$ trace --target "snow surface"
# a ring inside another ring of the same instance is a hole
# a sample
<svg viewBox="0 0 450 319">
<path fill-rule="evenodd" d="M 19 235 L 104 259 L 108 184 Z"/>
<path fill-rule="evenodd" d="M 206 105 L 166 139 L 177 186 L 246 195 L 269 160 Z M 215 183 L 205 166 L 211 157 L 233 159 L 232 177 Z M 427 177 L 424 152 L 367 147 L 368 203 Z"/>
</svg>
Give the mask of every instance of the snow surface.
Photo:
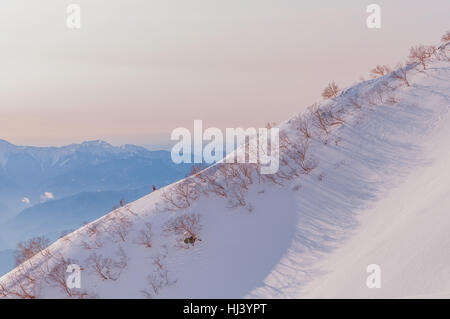
<svg viewBox="0 0 450 319">
<path fill-rule="evenodd" d="M 313 130 L 310 152 L 318 162 L 318 167 L 310 173 L 278 179 L 282 186 L 265 179 L 259 183 L 257 177 L 244 193 L 246 205 L 232 208 L 228 200 L 210 193 L 203 194 L 186 209 L 167 211 L 162 194 L 177 186 L 171 185 L 109 214 L 56 242 L 49 248 L 53 256 L 61 255 L 82 266 L 82 288 L 90 297 L 111 298 L 241 298 L 246 297 L 255 298 L 450 298 L 450 292 L 450 172 L 447 164 L 450 152 L 450 62 L 430 61 L 425 72 L 419 71 L 411 64 L 408 69 L 409 88 L 389 75 L 361 83 L 344 91 L 335 100 L 322 103 L 321 107 L 344 108 L 345 123 L 334 127 L 326 144 L 317 129 Z M 162 231 L 168 219 L 185 213 L 200 213 L 202 229 L 198 235 L 201 240 L 188 249 L 177 248 L 174 236 Z M 394 92 L 398 103 L 391 105 L 379 101 L 374 105 L 364 104 L 361 110 L 348 105 L 349 99 L 372 92 L 384 83 L 396 87 Z M 97 275 L 87 259 L 95 253 L 122 264 L 119 278 L 106 280 Z M 43 280 L 32 291 L 39 298 L 67 298 L 64 290 L 48 281 Z M 147 278 L 161 273 L 154 261 L 159 256 L 169 280 L 154 294 Z M 371 263 L 381 266 L 381 289 L 370 289 L 366 286 L 367 268 Z M 18 282 L 28 284 L 18 267 L 0 279 L 0 283 L 10 290 L 18 289 Z M 146 222 L 151 222 L 153 231 L 152 248 L 137 244 L 135 239 Z M 125 241 L 119 240 L 113 231 L 121 217 L 128 219 L 132 225 Z M 31 276 L 36 268 L 44 269 L 45 257 L 36 255 L 22 267 Z M 280 130 L 295 141 L 295 128 L 300 115 L 280 125 Z M 83 241 L 93 247 L 96 241 L 102 244 L 100 248 L 85 249 Z M 95 225 L 100 230 L 94 235 L 88 231 Z M 50 260 L 50 269 L 55 262 L 55 258 Z M 282 172 L 288 172 L 287 167 L 282 167 Z M 217 165 L 206 170 L 212 171 Z"/>
</svg>

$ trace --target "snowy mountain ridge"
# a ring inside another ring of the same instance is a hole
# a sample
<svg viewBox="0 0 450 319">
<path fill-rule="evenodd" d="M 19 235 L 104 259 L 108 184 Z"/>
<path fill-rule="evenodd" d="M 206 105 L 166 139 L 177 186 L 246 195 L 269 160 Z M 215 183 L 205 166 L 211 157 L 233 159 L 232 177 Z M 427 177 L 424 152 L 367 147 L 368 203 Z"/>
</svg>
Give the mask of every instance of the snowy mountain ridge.
<svg viewBox="0 0 450 319">
<path fill-rule="evenodd" d="M 126 145 L 115 147 L 108 143 L 101 140 L 90 141 L 86 141 L 79 144 L 75 144 L 59 147 L 45 147 L 23 146 L 17 146 L 4 140 L 0 140 L 0 164 L 3 168 L 6 165 L 8 158 L 11 154 L 28 154 L 40 162 L 42 166 L 51 166 L 58 165 L 63 166 L 68 157 L 77 152 L 87 152 L 95 154 L 99 156 L 106 156 L 110 154 L 119 155 L 119 154 L 125 157 L 139 154 L 144 156 L 152 153 L 145 148 L 133 145 Z"/>
<path fill-rule="evenodd" d="M 280 172 L 267 176 L 258 174 L 258 164 L 217 164 L 122 207 L 62 238 L 49 247 L 36 252 L 34 256 L 0 279 L 0 298 L 227 298 L 370 297 L 450 296 L 449 257 L 450 241 L 446 231 L 450 225 L 449 208 L 450 175 L 445 163 L 450 151 L 450 68 L 447 42 L 427 62 L 427 70 L 421 70 L 418 63 L 397 69 L 388 74 L 352 87 L 280 125 Z M 367 268 L 369 264 L 379 264 L 383 272 L 383 288 L 370 290 L 366 285 Z M 70 263 L 82 266 L 81 289 L 68 289 L 66 268 Z"/>
</svg>

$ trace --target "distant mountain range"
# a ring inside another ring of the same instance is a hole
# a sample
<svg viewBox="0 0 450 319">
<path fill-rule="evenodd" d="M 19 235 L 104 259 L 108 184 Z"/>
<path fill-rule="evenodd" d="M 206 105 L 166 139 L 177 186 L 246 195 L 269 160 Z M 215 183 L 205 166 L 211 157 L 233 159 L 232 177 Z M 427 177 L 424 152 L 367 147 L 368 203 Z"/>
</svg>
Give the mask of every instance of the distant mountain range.
<svg viewBox="0 0 450 319">
<path fill-rule="evenodd" d="M 14 248 L 18 240 L 22 240 L 35 236 L 45 235 L 54 240 L 64 230 L 79 227 L 82 222 L 94 220 L 107 212 L 122 199 L 132 201 L 152 191 L 152 184 L 159 188 L 182 178 L 189 172 L 191 165 L 186 164 L 176 165 L 171 160 L 170 151 L 151 151 L 140 146 L 128 145 L 116 147 L 99 140 L 59 147 L 42 147 L 18 146 L 0 139 L 0 250 Z"/>
</svg>

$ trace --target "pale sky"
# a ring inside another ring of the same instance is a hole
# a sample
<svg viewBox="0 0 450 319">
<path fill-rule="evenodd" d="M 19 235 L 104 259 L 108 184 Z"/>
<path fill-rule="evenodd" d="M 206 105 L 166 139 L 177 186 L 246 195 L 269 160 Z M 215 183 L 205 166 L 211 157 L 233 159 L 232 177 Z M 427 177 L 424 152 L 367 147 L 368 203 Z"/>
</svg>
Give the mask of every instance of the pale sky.
<svg viewBox="0 0 450 319">
<path fill-rule="evenodd" d="M 320 99 L 322 88 L 332 79 L 342 86 L 349 86 L 377 64 L 393 64 L 405 60 L 412 44 L 437 44 L 442 34 L 449 29 L 450 0 L 335 1 L 267 0 L 71 0 L 10 0 L 0 2 L 0 138 L 16 144 L 37 145 L 60 145 L 95 139 L 103 139 L 113 144 L 130 143 L 158 147 L 169 144 L 170 132 L 177 127 L 192 128 L 194 119 L 202 119 L 205 127 L 260 127 L 269 121 L 281 122 Z M 367 29 L 366 24 L 366 6 L 371 3 L 380 4 L 382 11 L 382 26 L 380 30 Z M 66 27 L 66 8 L 71 2 L 81 5 L 81 30 L 71 30 Z"/>
</svg>

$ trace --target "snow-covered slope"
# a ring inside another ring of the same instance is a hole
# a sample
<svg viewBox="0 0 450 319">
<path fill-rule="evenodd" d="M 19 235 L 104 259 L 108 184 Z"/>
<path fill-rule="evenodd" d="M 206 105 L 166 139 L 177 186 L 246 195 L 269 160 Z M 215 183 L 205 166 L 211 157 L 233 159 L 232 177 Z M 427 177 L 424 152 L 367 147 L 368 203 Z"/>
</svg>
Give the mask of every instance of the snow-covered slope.
<svg viewBox="0 0 450 319">
<path fill-rule="evenodd" d="M 131 145 L 116 147 L 102 141 L 91 141 L 59 147 L 41 147 L 19 146 L 0 140 L 0 251 L 15 248 L 19 242 L 38 236 L 46 236 L 52 242 L 58 238 L 63 231 L 79 228 L 86 221 L 91 222 L 108 212 L 123 199 L 128 202 L 136 200 L 152 190 L 153 185 L 159 188 L 185 177 L 190 170 L 191 164 L 177 165 L 172 162 L 169 151 L 150 151 L 142 147 Z M 0 254 L 0 265 L 11 265 L 14 260 L 10 254 Z M 0 277 L 10 270 L 0 266 Z"/>
<path fill-rule="evenodd" d="M 450 227 L 450 172 L 446 164 L 450 149 L 450 66 L 447 58 L 429 60 L 425 73 L 413 64 L 407 67 L 407 83 L 391 74 L 359 84 L 344 91 L 332 101 L 327 101 L 281 124 L 281 168 L 276 176 L 260 176 L 256 165 L 217 164 L 194 176 L 155 192 L 129 205 L 120 208 L 65 237 L 0 279 L 0 296 L 9 297 L 83 297 L 117 298 L 278 297 L 450 297 L 450 237 L 447 232 Z M 66 266 L 74 263 L 82 266 L 81 289 L 65 289 Z M 368 289 L 366 266 L 375 263 L 381 267 L 381 289 Z M 191 232 L 177 231 L 176 226 L 182 226 L 182 220 Z M 194 246 L 181 241 L 192 236 L 196 240 Z"/>
</svg>

